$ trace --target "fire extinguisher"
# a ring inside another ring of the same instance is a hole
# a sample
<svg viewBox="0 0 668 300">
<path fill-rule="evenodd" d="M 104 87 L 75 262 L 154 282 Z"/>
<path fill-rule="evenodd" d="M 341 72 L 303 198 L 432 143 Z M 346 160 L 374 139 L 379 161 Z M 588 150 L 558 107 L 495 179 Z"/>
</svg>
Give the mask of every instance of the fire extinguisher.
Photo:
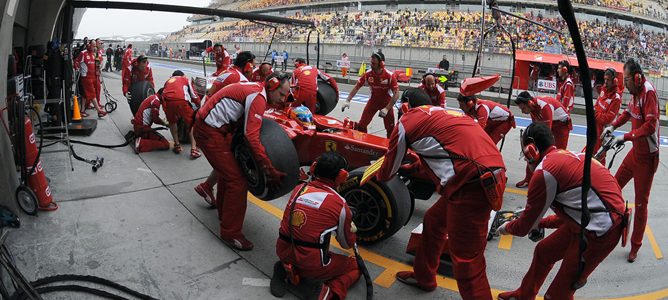
<svg viewBox="0 0 668 300">
<path fill-rule="evenodd" d="M 38 149 L 36 143 L 36 139 L 32 129 L 32 123 L 30 118 L 25 118 L 24 126 L 25 152 L 24 165 L 25 169 L 29 171 L 27 183 L 30 188 L 38 200 L 38 209 L 42 211 L 53 211 L 59 208 L 58 206 L 53 200 L 50 188 L 46 179 L 41 161 L 38 157 Z M 27 200 L 24 198 L 19 198 L 18 196 L 24 197 L 27 195 L 19 195 L 17 190 L 17 197 L 20 205 L 22 200 Z"/>
</svg>

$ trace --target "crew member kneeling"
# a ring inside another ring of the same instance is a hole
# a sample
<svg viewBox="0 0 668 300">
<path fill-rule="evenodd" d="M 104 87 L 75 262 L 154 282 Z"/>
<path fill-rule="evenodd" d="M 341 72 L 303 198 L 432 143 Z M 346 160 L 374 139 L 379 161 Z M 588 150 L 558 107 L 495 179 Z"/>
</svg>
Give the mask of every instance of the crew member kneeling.
<svg viewBox="0 0 668 300">
<path fill-rule="evenodd" d="M 166 122 L 159 118 L 159 109 L 162 102 L 162 94 L 163 90 L 161 87 L 157 93 L 146 98 L 140 105 L 134 117 L 131 122 L 133 124 L 135 136 L 135 140 L 134 149 L 136 153 L 147 152 L 155 150 L 167 150 L 170 146 L 169 142 L 164 136 L 157 132 L 151 127 L 153 123 L 167 126 Z"/>
<path fill-rule="evenodd" d="M 400 168 L 407 170 L 402 164 L 408 148 L 412 148 L 420 158 L 419 164 L 424 166 L 437 186 L 442 197 L 425 213 L 423 225 L 423 237 L 417 250 L 413 270 L 396 273 L 397 279 L 407 284 L 415 286 L 427 291 L 432 291 L 437 287 L 436 274 L 439 264 L 439 258 L 446 243 L 453 263 L 454 274 L 462 299 L 492 299 L 490 288 L 487 278 L 484 254 L 486 244 L 488 218 L 492 209 L 497 210 L 501 207 L 502 197 L 506 182 L 505 167 L 502 157 L 496 146 L 478 124 L 465 115 L 448 111 L 441 107 L 429 106 L 430 102 L 422 97 L 414 97 L 409 99 L 410 110 L 401 117 L 390 137 L 388 152 L 377 176 L 379 180 L 386 181 L 393 177 Z"/>
<path fill-rule="evenodd" d="M 583 273 L 577 279 L 578 271 L 581 222 L 581 187 L 583 178 L 584 154 L 577 154 L 556 148 L 551 130 L 544 124 L 532 123 L 527 128 L 522 137 L 522 151 L 531 168 L 535 168 L 534 174 L 529 184 L 526 209 L 518 219 L 501 225 L 497 231 L 501 234 L 511 234 L 517 236 L 524 236 L 541 225 L 541 219 L 549 207 L 556 213 L 558 229 L 536 245 L 532 263 L 518 290 L 499 294 L 499 299 L 534 299 L 552 267 L 557 261 L 562 260 L 560 269 L 545 294 L 545 299 L 572 299 L 575 292 L 574 283 L 583 284 L 596 267 L 603 261 L 616 246 L 620 239 L 623 230 L 625 207 L 620 188 L 615 179 L 606 168 L 593 159 L 591 165 L 591 187 L 589 191 L 587 203 L 591 214 L 591 220 L 586 230 L 587 248 L 582 254 L 586 262 Z"/>
<path fill-rule="evenodd" d="M 234 155 L 233 142 L 235 131 L 241 130 L 258 166 L 264 173 L 270 186 L 280 185 L 281 179 L 285 174 L 275 168 L 267 156 L 264 147 L 260 141 L 260 131 L 264 113 L 267 102 L 274 103 L 283 101 L 289 93 L 289 77 L 281 73 L 274 73 L 268 77 L 264 84 L 258 83 L 238 83 L 227 86 L 213 95 L 198 111 L 195 118 L 194 136 L 203 153 L 218 175 L 217 206 L 220 223 L 220 232 L 222 240 L 233 248 L 244 251 L 253 249 L 253 244 L 244 237 L 242 230 L 247 204 L 246 198 L 248 189 L 245 175 Z"/>
<path fill-rule="evenodd" d="M 311 173 L 315 176 L 311 182 L 300 185 L 295 188 L 287 204 L 280 226 L 276 247 L 276 252 L 280 260 L 275 267 L 279 273 L 285 274 L 286 269 L 290 274 L 290 278 L 297 276 L 306 279 L 326 281 L 321 289 L 314 292 L 318 299 L 345 299 L 349 287 L 353 285 L 360 277 L 356 258 L 334 253 L 329 251 L 330 234 L 335 233 L 336 239 L 343 248 L 348 249 L 352 247 L 356 241 L 351 211 L 345 200 L 336 192 L 336 188 L 347 179 L 346 160 L 340 155 L 335 152 L 325 152 L 317 160 L 312 167 Z M 284 276 L 278 275 L 277 279 L 285 280 Z"/>
</svg>

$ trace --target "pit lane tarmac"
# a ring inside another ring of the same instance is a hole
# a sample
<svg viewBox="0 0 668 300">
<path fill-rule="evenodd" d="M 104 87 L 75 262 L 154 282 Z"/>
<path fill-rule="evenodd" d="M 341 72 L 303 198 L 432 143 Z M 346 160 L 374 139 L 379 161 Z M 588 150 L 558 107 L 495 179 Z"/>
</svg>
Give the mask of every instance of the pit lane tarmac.
<svg viewBox="0 0 668 300">
<path fill-rule="evenodd" d="M 84 156 L 105 155 L 105 167 L 93 174 L 88 166 L 75 161 L 75 172 L 69 172 L 69 163 L 65 154 L 46 154 L 42 157 L 56 199 L 62 206 L 56 213 L 43 213 L 37 218 L 22 217 L 23 227 L 11 235 L 10 243 L 20 269 L 31 279 L 64 272 L 96 275 L 110 278 L 163 299 L 271 299 L 267 285 L 276 256 L 274 248 L 280 216 L 286 203 L 286 196 L 267 203 L 250 195 L 244 230 L 247 237 L 256 244 L 251 252 L 234 252 L 219 241 L 217 215 L 192 189 L 212 170 L 205 159 L 188 160 L 186 152 L 178 156 L 169 151 L 136 154 L 128 147 L 115 150 L 77 147 L 77 152 Z M 662 254 L 668 247 L 668 206 L 663 199 L 668 189 L 666 164 L 661 164 L 656 174 L 650 198 L 648 229 L 637 261 L 632 264 L 626 262 L 627 248 L 617 247 L 591 276 L 587 285 L 576 294 L 577 298 L 642 299 L 668 298 L 668 264 Z M 429 294 L 395 282 L 394 273 L 409 269 L 413 257 L 404 252 L 411 230 L 419 225 L 425 212 L 433 202 L 433 198 L 427 201 L 417 200 L 415 211 L 408 225 L 387 240 L 360 249 L 375 283 L 375 297 L 393 299 L 420 298 L 459 299 L 455 280 L 438 276 L 439 289 Z M 517 288 L 530 263 L 535 244 L 526 238 L 505 237 L 489 241 L 486 250 L 487 274 L 494 293 Z M 83 140 L 108 143 L 120 142 L 124 134 L 131 129 L 129 108 L 120 100 L 118 110 L 100 121 L 96 134 Z M 507 166 L 510 186 L 524 176 L 524 163 L 519 158 L 519 129 L 509 133 L 502 153 Z M 526 189 L 509 188 L 504 196 L 504 209 L 514 210 L 525 205 Z M 184 69 L 190 66 L 173 63 L 159 65 L 153 65 L 157 85 L 161 85 L 176 67 Z M 343 114 L 338 107 L 330 114 L 337 118 L 359 119 L 363 105 L 356 102 Z M 118 74 L 104 73 L 107 88 L 117 99 L 122 99 Z M 363 299 L 365 286 L 361 281 L 350 292 L 349 299 Z M 584 137 L 573 135 L 568 145 L 571 150 L 583 149 Z M 375 117 L 368 130 L 384 136 L 382 121 Z M 630 184 L 624 190 L 624 196 L 632 202 L 634 189 Z M 541 290 L 542 294 L 558 269 L 558 262 Z M 614 172 L 630 147 L 616 157 Z M 575 116 L 574 124 L 584 125 L 583 116 Z M 662 146 L 661 159 L 666 162 L 666 148 Z M 342 92 L 348 92 L 352 86 L 341 85 Z M 455 99 L 447 99 L 450 107 L 456 104 Z M 66 299 L 85 299 L 67 294 Z M 369 94 L 364 87 L 359 94 Z"/>
</svg>

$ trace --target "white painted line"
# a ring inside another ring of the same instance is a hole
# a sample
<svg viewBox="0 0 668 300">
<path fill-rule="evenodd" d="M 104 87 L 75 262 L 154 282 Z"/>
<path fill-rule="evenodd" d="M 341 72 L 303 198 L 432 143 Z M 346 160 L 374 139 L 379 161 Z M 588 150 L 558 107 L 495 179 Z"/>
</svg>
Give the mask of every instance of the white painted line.
<svg viewBox="0 0 668 300">
<path fill-rule="evenodd" d="M 242 285 L 246 286 L 263 287 L 269 287 L 270 285 L 270 279 L 262 278 L 248 278 L 244 277 L 242 280 Z"/>
</svg>

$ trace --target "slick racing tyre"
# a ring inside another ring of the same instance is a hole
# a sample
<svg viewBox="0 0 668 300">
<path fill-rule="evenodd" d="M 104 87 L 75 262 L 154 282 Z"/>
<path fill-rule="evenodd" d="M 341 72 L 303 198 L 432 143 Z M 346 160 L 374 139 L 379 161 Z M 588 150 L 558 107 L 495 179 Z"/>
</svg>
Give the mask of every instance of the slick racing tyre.
<svg viewBox="0 0 668 300">
<path fill-rule="evenodd" d="M 134 117 L 139 107 L 144 100 L 155 93 L 153 86 L 147 81 L 140 81 L 132 84 L 129 90 L 131 97 L 130 103 L 129 103 L 131 111 Z"/>
<path fill-rule="evenodd" d="M 363 186 L 359 186 L 365 167 L 354 170 L 350 172 L 349 179 L 339 187 L 339 194 L 345 198 L 347 203 L 354 211 L 354 215 L 353 220 L 357 228 L 357 233 L 358 242 L 365 244 L 374 243 L 385 239 L 391 236 L 407 223 L 411 215 L 411 211 L 413 207 L 411 198 L 408 190 L 403 181 L 397 176 L 387 182 L 380 182 L 373 179 L 369 181 Z"/>
<path fill-rule="evenodd" d="M 334 109 L 338 103 L 339 97 L 335 89 L 324 80 L 318 79 L 318 87 L 316 109 L 316 114 L 322 115 L 326 115 Z"/>
<path fill-rule="evenodd" d="M 235 148 L 235 156 L 247 178 L 248 189 L 254 195 L 260 199 L 267 201 L 272 200 L 284 195 L 289 192 L 297 185 L 299 177 L 299 161 L 296 150 L 291 140 L 287 135 L 282 127 L 274 121 L 265 118 L 262 122 L 260 140 L 265 149 L 266 153 L 274 168 L 286 174 L 281 183 L 280 189 L 270 189 L 266 183 L 267 181 L 265 175 L 255 160 L 251 150 L 243 139 L 237 142 Z"/>
</svg>

